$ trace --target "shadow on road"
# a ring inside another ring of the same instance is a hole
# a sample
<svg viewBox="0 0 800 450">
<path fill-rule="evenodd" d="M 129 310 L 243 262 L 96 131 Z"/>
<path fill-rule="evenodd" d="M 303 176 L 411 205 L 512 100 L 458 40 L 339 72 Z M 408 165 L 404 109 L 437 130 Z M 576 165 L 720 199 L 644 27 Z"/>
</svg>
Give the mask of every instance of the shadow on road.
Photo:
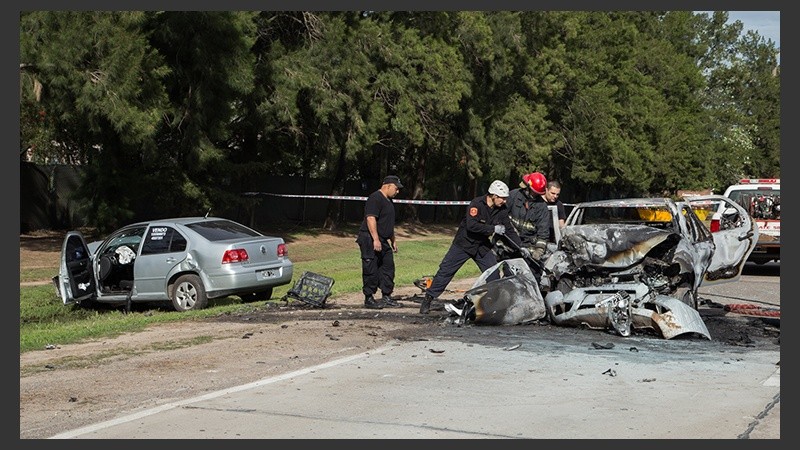
<svg viewBox="0 0 800 450">
<path fill-rule="evenodd" d="M 742 272 L 743 275 L 764 276 L 780 276 L 780 262 L 772 262 L 760 264 L 751 263 L 747 262 Z"/>
</svg>

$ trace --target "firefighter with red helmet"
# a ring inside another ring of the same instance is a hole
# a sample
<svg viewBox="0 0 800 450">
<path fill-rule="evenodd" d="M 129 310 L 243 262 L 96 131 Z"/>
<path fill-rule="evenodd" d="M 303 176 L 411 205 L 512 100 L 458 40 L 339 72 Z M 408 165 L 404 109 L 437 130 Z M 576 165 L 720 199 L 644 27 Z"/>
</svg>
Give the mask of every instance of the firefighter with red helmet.
<svg viewBox="0 0 800 450">
<path fill-rule="evenodd" d="M 523 175 L 520 187 L 511 191 L 507 201 L 510 219 L 520 237 L 524 248 L 528 249 L 534 260 L 541 261 L 547 249 L 547 242 L 549 238 L 550 230 L 551 215 L 546 202 L 542 197 L 546 190 L 547 180 L 545 176 L 538 171 Z M 499 245 L 501 254 L 504 247 Z"/>
<path fill-rule="evenodd" d="M 534 172 L 529 174 L 523 175 L 522 180 L 520 184 L 520 188 L 528 188 L 535 193 L 542 196 L 545 192 L 547 184 L 547 179 L 542 173 L 538 172 Z"/>
</svg>

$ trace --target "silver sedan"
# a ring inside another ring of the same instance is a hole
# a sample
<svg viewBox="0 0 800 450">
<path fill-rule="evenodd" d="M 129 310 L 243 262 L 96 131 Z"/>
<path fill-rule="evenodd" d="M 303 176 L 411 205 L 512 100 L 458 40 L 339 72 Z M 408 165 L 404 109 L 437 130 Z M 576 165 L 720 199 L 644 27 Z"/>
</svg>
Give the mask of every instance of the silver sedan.
<svg viewBox="0 0 800 450">
<path fill-rule="evenodd" d="M 212 217 L 184 217 L 136 223 L 120 228 L 102 241 L 87 243 L 79 230 L 67 233 L 62 248 L 60 271 L 53 279 L 57 293 L 65 304 L 93 301 L 103 303 L 127 304 L 128 309 L 132 302 L 143 302 L 169 300 L 178 312 L 206 308 L 208 299 L 236 295 L 247 301 L 268 300 L 272 295 L 274 287 L 288 284 L 292 281 L 293 267 L 284 240 L 279 237 L 268 236 L 231 220 Z"/>
</svg>

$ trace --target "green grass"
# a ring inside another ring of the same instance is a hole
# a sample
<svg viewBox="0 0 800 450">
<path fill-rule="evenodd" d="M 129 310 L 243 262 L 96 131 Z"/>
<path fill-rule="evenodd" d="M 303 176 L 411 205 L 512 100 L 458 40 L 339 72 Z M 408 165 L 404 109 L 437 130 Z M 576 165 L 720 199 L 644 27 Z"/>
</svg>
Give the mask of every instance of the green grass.
<svg viewBox="0 0 800 450">
<path fill-rule="evenodd" d="M 130 313 L 125 313 L 122 307 L 95 305 L 91 306 L 71 305 L 64 305 L 51 284 L 46 286 L 20 287 L 20 352 L 43 349 L 47 346 L 72 343 L 101 338 L 117 336 L 124 333 L 140 331 L 152 324 L 188 320 L 195 320 L 215 316 L 229 312 L 238 312 L 253 309 L 255 304 L 241 304 L 237 297 L 211 300 L 211 308 L 183 313 L 172 310 L 167 302 L 148 304 L 153 307 L 138 307 Z"/>
<path fill-rule="evenodd" d="M 180 313 L 172 310 L 168 302 L 138 305 L 129 313 L 125 313 L 123 307 L 99 306 L 63 305 L 52 284 L 38 286 L 20 286 L 20 352 L 43 349 L 48 345 L 58 345 L 116 336 L 126 333 L 140 331 L 152 324 L 201 319 L 231 313 L 245 312 L 261 306 L 263 302 L 242 304 L 237 296 L 211 300 L 207 309 Z M 279 301 L 306 270 L 335 279 L 330 299 L 335 300 L 336 296 L 362 291 L 360 257 L 354 234 L 351 239 L 321 240 L 318 231 L 286 233 L 290 259 L 294 262 L 294 276 L 291 284 L 275 288 L 271 301 Z M 445 233 L 427 233 L 421 238 L 398 239 L 398 252 L 395 256 L 396 271 L 395 286 L 411 286 L 414 281 L 424 276 L 433 275 L 452 241 L 452 235 Z M 58 272 L 58 266 L 48 269 L 21 270 L 20 281 L 48 280 Z M 469 260 L 456 275 L 455 279 L 479 276 L 480 270 Z"/>
<path fill-rule="evenodd" d="M 56 273 L 58 269 L 59 268 L 55 267 L 51 268 L 39 268 L 20 270 L 20 282 L 29 282 L 34 281 L 47 280 L 51 278 L 55 275 L 54 269 Z"/>
</svg>

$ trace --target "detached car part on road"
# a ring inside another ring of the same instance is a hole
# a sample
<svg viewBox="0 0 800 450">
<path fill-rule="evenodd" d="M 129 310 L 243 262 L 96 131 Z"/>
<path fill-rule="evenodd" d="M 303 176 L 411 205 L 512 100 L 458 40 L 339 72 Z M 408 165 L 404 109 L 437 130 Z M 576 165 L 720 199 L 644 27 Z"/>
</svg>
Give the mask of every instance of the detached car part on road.
<svg viewBox="0 0 800 450">
<path fill-rule="evenodd" d="M 521 270 L 522 259 L 505 260 L 484 272 L 460 303 L 449 306 L 448 310 L 460 317 L 457 324 L 472 319 L 475 323 L 500 324 L 518 324 L 539 318 L 538 309 L 543 304 L 548 318 L 553 324 L 609 330 L 628 337 L 634 329 L 651 329 L 667 339 L 686 334 L 698 335 L 710 339 L 709 332 L 698 312 L 698 290 L 700 286 L 739 280 L 744 264 L 758 239 L 758 230 L 746 210 L 725 196 L 711 195 L 678 202 L 667 198 L 636 198 L 578 203 L 568 217 L 557 248 L 545 261 L 541 284 L 537 284 L 532 272 Z M 487 282 L 487 276 L 502 268 L 502 279 Z M 721 220 L 720 210 L 727 211 L 727 220 Z M 712 233 L 709 227 L 712 222 L 716 231 Z"/>
<path fill-rule="evenodd" d="M 62 246 L 60 270 L 53 280 L 57 293 L 65 304 L 93 301 L 101 303 L 130 304 L 136 302 L 171 301 L 175 311 L 186 311 L 206 308 L 208 299 L 236 295 L 246 302 L 271 299 L 274 287 L 290 283 L 293 275 L 293 264 L 289 258 L 286 245 L 283 238 L 268 236 L 231 220 L 212 217 L 185 217 L 136 223 L 119 228 L 102 241 L 87 243 L 79 231 L 68 232 Z"/>
</svg>

